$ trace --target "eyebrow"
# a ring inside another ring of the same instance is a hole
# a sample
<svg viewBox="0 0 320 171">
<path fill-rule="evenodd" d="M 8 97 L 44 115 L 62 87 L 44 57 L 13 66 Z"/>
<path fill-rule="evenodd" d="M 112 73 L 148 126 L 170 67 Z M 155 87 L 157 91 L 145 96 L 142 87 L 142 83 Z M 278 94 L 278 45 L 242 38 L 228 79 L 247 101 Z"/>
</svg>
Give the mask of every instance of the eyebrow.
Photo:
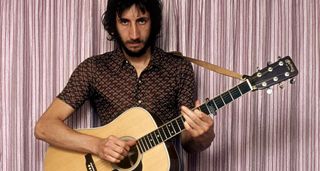
<svg viewBox="0 0 320 171">
<path fill-rule="evenodd" d="M 146 16 L 142 16 L 138 18 L 137 17 L 136 21 L 143 20 L 147 21 L 150 20 L 150 17 Z M 120 21 L 131 21 L 127 18 L 123 17 L 118 17 L 116 18 Z"/>
</svg>

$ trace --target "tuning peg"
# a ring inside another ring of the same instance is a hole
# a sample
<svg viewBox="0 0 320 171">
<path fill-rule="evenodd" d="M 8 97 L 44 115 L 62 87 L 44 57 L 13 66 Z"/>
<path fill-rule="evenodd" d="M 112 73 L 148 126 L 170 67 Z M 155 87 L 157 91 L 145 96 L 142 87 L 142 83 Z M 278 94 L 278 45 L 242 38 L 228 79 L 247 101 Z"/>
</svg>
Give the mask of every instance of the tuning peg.
<svg viewBox="0 0 320 171">
<path fill-rule="evenodd" d="M 282 89 L 284 88 L 284 85 L 281 83 L 279 83 L 279 88 Z"/>
<path fill-rule="evenodd" d="M 290 79 L 290 84 L 294 84 L 296 82 L 295 78 L 291 78 L 293 79 Z"/>
<path fill-rule="evenodd" d="M 257 71 L 261 71 L 260 70 L 259 66 L 256 67 Z"/>
<path fill-rule="evenodd" d="M 281 59 L 283 57 L 279 56 L 278 55 L 278 59 Z"/>
<path fill-rule="evenodd" d="M 266 94 L 270 94 L 268 95 L 272 94 L 272 89 L 270 88 L 268 88 L 266 92 L 268 93 Z"/>
<path fill-rule="evenodd" d="M 268 61 L 267 64 L 267 66 L 270 66 L 272 62 L 270 61 Z"/>
</svg>

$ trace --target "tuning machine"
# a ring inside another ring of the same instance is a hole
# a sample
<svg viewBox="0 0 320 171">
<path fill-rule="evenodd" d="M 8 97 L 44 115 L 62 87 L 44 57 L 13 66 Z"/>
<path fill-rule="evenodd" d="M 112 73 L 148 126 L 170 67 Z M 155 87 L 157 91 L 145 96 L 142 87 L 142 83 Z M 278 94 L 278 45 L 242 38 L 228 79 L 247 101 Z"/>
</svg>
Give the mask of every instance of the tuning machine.
<svg viewBox="0 0 320 171">
<path fill-rule="evenodd" d="M 269 66 L 273 63 L 270 61 L 269 61 L 267 62 L 267 66 Z"/>
<path fill-rule="evenodd" d="M 290 79 L 289 83 L 290 81 L 290 84 L 295 84 L 296 81 L 295 78 L 291 78 L 293 79 Z"/>
<path fill-rule="evenodd" d="M 271 95 L 273 91 L 271 87 L 269 87 L 266 91 L 268 95 Z"/>
<path fill-rule="evenodd" d="M 279 83 L 278 85 L 280 89 L 283 89 L 284 87 L 283 83 Z"/>
</svg>

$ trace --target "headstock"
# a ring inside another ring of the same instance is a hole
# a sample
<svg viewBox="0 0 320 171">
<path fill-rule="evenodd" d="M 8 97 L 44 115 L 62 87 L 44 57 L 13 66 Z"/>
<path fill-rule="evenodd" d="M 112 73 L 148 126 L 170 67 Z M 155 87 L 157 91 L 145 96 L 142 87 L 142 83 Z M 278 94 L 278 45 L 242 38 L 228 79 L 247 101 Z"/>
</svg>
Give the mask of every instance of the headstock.
<svg viewBox="0 0 320 171">
<path fill-rule="evenodd" d="M 276 84 L 278 84 L 286 80 L 291 79 L 290 83 L 291 82 L 293 81 L 293 76 L 294 78 L 297 74 L 298 76 L 298 71 L 294 63 L 290 57 L 286 56 L 287 57 L 281 58 L 278 61 L 271 64 L 268 64 L 268 66 L 258 71 L 252 75 L 248 77 L 249 80 L 253 88 L 253 90 L 260 90 L 268 88 Z"/>
</svg>

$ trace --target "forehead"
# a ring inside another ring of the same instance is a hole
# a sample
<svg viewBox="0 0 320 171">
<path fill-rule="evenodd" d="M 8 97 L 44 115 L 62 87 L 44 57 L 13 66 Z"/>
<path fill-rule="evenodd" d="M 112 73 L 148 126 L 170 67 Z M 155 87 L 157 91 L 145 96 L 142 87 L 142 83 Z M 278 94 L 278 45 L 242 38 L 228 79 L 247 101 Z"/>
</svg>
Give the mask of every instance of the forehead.
<svg viewBox="0 0 320 171">
<path fill-rule="evenodd" d="M 117 19 L 118 17 L 121 18 L 134 18 L 149 17 L 149 12 L 147 10 L 143 10 L 138 7 L 138 6 L 135 5 L 135 4 L 130 7 L 126 9 L 119 15 L 117 15 Z"/>
</svg>

